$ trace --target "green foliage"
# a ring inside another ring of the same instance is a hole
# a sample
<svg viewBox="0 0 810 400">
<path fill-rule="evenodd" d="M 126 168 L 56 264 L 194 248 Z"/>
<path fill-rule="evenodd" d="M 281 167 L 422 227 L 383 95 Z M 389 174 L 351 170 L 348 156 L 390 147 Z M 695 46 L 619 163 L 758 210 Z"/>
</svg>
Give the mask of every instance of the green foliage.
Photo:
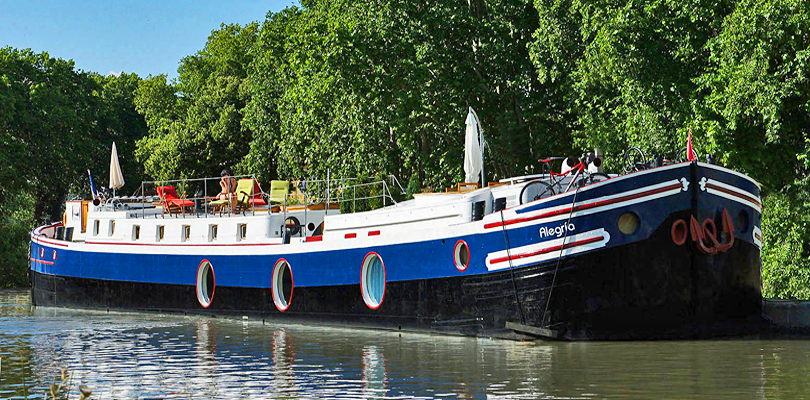
<svg viewBox="0 0 810 400">
<path fill-rule="evenodd" d="M 34 225 L 44 221 L 61 219 L 64 202 L 69 193 L 88 195 L 89 185 L 86 170 L 90 169 L 95 175 L 97 188 L 106 186 L 111 144 L 117 142 L 124 175 L 128 183 L 123 190 L 136 188 L 142 175 L 141 169 L 132 157 L 136 141 L 145 133 L 146 125 L 141 116 L 136 113 L 132 101 L 134 88 L 138 85 L 139 77 L 131 75 L 103 77 L 97 74 L 75 70 L 73 62 L 52 58 L 47 54 L 5 47 L 0 50 L 0 155 L 4 165 L 0 170 L 0 225 L 4 233 L 0 241 L 0 286 L 24 283 L 28 234 Z"/>
<path fill-rule="evenodd" d="M 797 194 L 795 190 L 786 190 L 766 196 L 763 200 L 764 205 L 762 225 L 763 239 L 762 259 L 763 263 L 763 296 L 774 298 L 797 299 L 810 299 L 810 243 L 808 243 L 808 231 L 810 227 L 810 202 L 804 187 Z"/>
<path fill-rule="evenodd" d="M 34 199 L 30 192 L 19 191 L 12 194 L 4 203 L 0 204 L 0 229 L 3 233 L 0 237 L 0 288 L 28 285 L 27 268 L 27 259 L 26 254 L 29 241 L 29 234 L 34 224 Z"/>
<path fill-rule="evenodd" d="M 242 111 L 247 101 L 243 85 L 247 75 L 247 69 L 252 60 L 251 50 L 256 40 L 258 25 L 254 23 L 241 27 L 237 25 L 222 25 L 220 29 L 212 32 L 203 50 L 181 60 L 177 82 L 168 83 L 165 74 L 144 79 L 135 92 L 134 100 L 138 112 L 143 115 L 150 133 L 138 142 L 136 153 L 137 159 L 144 164 L 145 172 L 156 179 L 174 179 L 186 177 L 218 176 L 223 168 L 236 166 L 249 151 L 253 132 L 242 127 Z M 245 173 L 244 168 L 237 168 L 234 173 Z"/>
<path fill-rule="evenodd" d="M 404 176 L 418 175 L 421 183 L 437 187 L 451 185 L 462 178 L 464 120 L 468 105 L 477 109 L 485 126 L 489 147 L 487 172 L 497 177 L 534 170 L 535 158 L 570 149 L 570 141 L 552 99 L 546 96 L 552 85 L 539 84 L 526 50 L 537 23 L 532 5 L 524 1 L 485 3 L 382 1 L 312 1 L 303 3 L 304 9 L 293 8 L 268 16 L 261 30 L 254 67 L 248 80 L 252 96 L 245 115 L 245 122 L 265 148 L 276 152 L 280 175 L 325 177 L 327 170 L 338 176 L 366 176 L 381 172 Z"/>
<path fill-rule="evenodd" d="M 797 177 L 808 176 L 807 165 L 796 162 L 797 156 L 806 160 L 807 148 L 802 152 L 808 140 L 807 128 L 810 124 L 810 87 L 808 82 L 810 47 L 810 4 L 801 0 L 745 0 L 736 3 L 732 13 L 723 20 L 722 30 L 708 42 L 709 57 L 706 72 L 697 79 L 705 96 L 693 100 L 703 127 L 712 138 L 726 163 L 747 172 L 770 188 L 776 190 L 792 182 Z"/>
</svg>

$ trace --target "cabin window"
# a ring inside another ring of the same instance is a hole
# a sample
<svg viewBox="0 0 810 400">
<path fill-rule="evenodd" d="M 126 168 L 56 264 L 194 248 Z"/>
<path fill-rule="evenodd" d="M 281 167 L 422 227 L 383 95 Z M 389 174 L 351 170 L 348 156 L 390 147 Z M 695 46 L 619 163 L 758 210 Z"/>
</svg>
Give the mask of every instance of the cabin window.
<svg viewBox="0 0 810 400">
<path fill-rule="evenodd" d="M 247 234 L 247 225 L 245 224 L 239 224 L 238 227 L 238 238 L 239 240 L 243 240 L 246 238 Z"/>
<path fill-rule="evenodd" d="M 133 232 L 132 234 L 133 240 L 139 240 L 140 234 L 140 226 L 138 225 L 134 225 L 133 228 Z"/>
<path fill-rule="evenodd" d="M 96 236 L 99 234 L 100 221 L 99 220 L 95 220 L 94 222 L 93 235 Z"/>
<path fill-rule="evenodd" d="M 182 234 L 182 239 L 184 242 L 189 240 L 190 236 L 190 226 L 188 225 L 183 225 Z"/>
<path fill-rule="evenodd" d="M 164 226 L 161 225 L 157 227 L 157 237 L 158 241 L 162 241 L 164 238 L 164 233 L 165 231 Z"/>
<path fill-rule="evenodd" d="M 209 232 L 209 241 L 214 241 L 217 239 L 218 229 L 218 225 L 210 225 Z"/>
<path fill-rule="evenodd" d="M 111 220 L 110 223 L 109 231 L 108 236 L 113 236 L 115 229 L 115 220 Z"/>
</svg>

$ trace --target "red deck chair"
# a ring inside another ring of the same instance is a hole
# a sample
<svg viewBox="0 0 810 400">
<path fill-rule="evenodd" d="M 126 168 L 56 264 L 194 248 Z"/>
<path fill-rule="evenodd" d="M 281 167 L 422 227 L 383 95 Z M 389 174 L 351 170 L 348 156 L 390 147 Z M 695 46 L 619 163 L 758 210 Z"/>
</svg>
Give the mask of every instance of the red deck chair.
<svg viewBox="0 0 810 400">
<path fill-rule="evenodd" d="M 251 206 L 266 206 L 267 204 L 263 196 L 264 194 L 259 185 L 258 181 L 254 179 L 254 183 L 253 196 L 249 199 L 249 203 Z"/>
<path fill-rule="evenodd" d="M 194 207 L 194 202 L 186 199 L 183 197 L 178 196 L 174 186 L 160 186 L 156 188 L 157 192 L 161 199 L 161 202 L 164 208 L 164 211 L 168 211 L 171 214 L 184 212 L 185 207 Z"/>
</svg>

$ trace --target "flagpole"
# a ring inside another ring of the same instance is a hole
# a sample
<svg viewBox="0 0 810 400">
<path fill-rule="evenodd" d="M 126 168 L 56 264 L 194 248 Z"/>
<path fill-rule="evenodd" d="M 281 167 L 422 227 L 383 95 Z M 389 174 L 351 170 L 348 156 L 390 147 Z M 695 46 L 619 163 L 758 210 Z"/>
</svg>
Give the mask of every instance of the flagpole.
<svg viewBox="0 0 810 400">
<path fill-rule="evenodd" d="M 474 109 L 470 106 L 470 110 L 474 115 L 477 123 L 479 134 L 479 139 L 481 151 L 481 188 L 485 187 L 485 161 L 484 148 L 485 144 L 484 139 L 484 133 L 481 121 Z"/>
</svg>

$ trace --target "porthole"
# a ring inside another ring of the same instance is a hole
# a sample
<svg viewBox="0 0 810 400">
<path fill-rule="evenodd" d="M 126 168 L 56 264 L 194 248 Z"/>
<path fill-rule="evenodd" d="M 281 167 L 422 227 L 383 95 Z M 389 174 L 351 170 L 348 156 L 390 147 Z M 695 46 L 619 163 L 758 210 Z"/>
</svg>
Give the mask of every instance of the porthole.
<svg viewBox="0 0 810 400">
<path fill-rule="evenodd" d="M 307 227 L 308 231 L 314 231 L 315 229 L 316 228 L 314 223 L 311 222 L 307 224 Z"/>
<path fill-rule="evenodd" d="M 289 263 L 285 259 L 280 259 L 274 266 L 272 282 L 272 294 L 274 303 L 277 309 L 282 312 L 287 310 L 290 304 L 294 286 L 293 277 Z"/>
<path fill-rule="evenodd" d="M 386 278 L 385 267 L 379 255 L 375 252 L 371 252 L 364 257 L 361 272 L 361 290 L 363 299 L 366 305 L 372 309 L 378 309 L 383 301 L 385 293 Z"/>
<path fill-rule="evenodd" d="M 40 248 L 40 258 L 44 258 L 44 248 Z"/>
<path fill-rule="evenodd" d="M 57 255 L 56 250 L 53 250 L 52 255 L 52 259 L 55 261 L 57 257 Z"/>
<path fill-rule="evenodd" d="M 619 217 L 617 224 L 619 229 L 622 233 L 626 235 L 630 235 L 634 233 L 638 230 L 640 223 L 640 219 L 638 215 L 632 212 L 626 212 Z"/>
<path fill-rule="evenodd" d="M 456 244 L 454 250 L 454 260 L 456 268 L 460 271 L 465 271 L 469 264 L 470 255 L 468 246 L 464 240 L 459 240 Z"/>
<path fill-rule="evenodd" d="M 196 283 L 196 292 L 199 303 L 202 307 L 207 308 L 211 305 L 215 290 L 215 277 L 213 268 L 211 264 L 208 260 L 204 260 L 199 264 Z"/>
</svg>

